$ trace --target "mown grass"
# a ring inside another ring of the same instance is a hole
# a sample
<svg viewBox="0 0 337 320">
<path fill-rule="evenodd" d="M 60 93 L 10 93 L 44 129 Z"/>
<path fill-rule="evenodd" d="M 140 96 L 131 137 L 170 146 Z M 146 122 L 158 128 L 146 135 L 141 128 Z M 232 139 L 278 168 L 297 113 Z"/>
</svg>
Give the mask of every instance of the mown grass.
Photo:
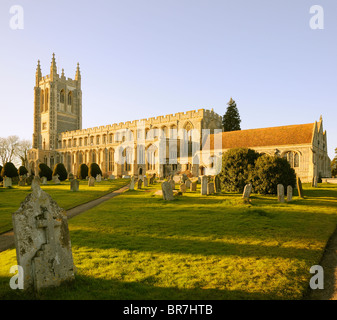
<svg viewBox="0 0 337 320">
<path fill-rule="evenodd" d="M 66 210 L 100 197 L 127 184 L 130 180 L 120 179 L 116 180 L 104 181 L 96 183 L 94 187 L 88 187 L 88 181 L 80 181 L 80 187 L 78 192 L 70 192 L 70 181 L 65 181 L 58 185 L 52 184 L 52 181 L 45 186 L 41 186 L 41 188 L 52 196 L 60 206 Z M 11 189 L 0 188 L 0 234 L 12 229 L 12 219 L 11 214 L 17 210 L 20 206 L 20 204 L 31 191 L 31 186 L 22 187 L 15 186 Z"/>
<path fill-rule="evenodd" d="M 278 204 L 276 197 L 252 195 L 251 204 L 244 204 L 239 194 L 224 194 L 201 197 L 199 192 L 193 193 L 189 192 L 171 202 L 164 202 L 160 196 L 153 195 L 158 185 L 141 190 L 129 191 L 69 221 L 74 260 L 78 271 L 75 282 L 56 288 L 33 294 L 10 290 L 8 285 L 10 277 L 8 273 L 11 266 L 16 264 L 14 249 L 0 253 L 0 298 L 5 299 L 207 299 L 301 299 L 308 286 L 311 266 L 319 263 L 325 246 L 337 223 L 336 205 L 337 187 L 322 184 L 315 190 L 305 184 L 306 199 L 295 198 L 292 203 Z"/>
</svg>

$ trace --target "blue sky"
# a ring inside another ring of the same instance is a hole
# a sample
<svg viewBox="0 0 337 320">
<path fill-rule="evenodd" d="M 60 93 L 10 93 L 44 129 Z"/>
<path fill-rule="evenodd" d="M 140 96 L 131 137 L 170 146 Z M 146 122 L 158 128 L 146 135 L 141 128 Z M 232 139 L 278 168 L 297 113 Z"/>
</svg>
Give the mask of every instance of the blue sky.
<svg viewBox="0 0 337 320">
<path fill-rule="evenodd" d="M 70 1 L 32 0 L 28 1 L 10 0 L 0 0 L 0 37 L 2 42 L 0 54 L 0 73 L 1 115 L 0 136 L 5 137 L 14 134 L 30 140 L 33 130 L 33 93 L 37 60 L 40 59 L 43 75 L 49 74 L 52 53 L 55 52 L 59 71 L 64 67 L 66 76 L 74 79 L 77 61 L 81 66 L 83 99 L 83 128 L 203 108 L 212 109 L 219 114 L 224 115 L 230 97 L 236 100 L 242 120 L 242 129 L 315 122 L 323 114 L 324 126 L 328 133 L 329 154 L 332 159 L 337 143 L 337 40 L 337 1 L 333 0 L 277 0 L 272 1 L 212 0 L 122 0 Z M 11 16 L 9 12 L 11 5 L 21 5 L 24 10 L 24 30 L 13 30 L 8 26 Z M 321 5 L 324 10 L 324 30 L 312 30 L 308 24 L 312 15 L 309 11 L 312 5 Z"/>
</svg>

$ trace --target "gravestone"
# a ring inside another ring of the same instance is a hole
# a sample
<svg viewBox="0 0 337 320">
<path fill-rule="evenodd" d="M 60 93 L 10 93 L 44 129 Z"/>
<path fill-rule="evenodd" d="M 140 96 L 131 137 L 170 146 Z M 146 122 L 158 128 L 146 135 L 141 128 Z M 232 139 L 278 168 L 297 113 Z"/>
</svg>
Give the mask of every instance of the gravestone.
<svg viewBox="0 0 337 320">
<path fill-rule="evenodd" d="M 42 177 L 41 180 L 41 185 L 47 185 L 47 178 L 46 177 Z"/>
<path fill-rule="evenodd" d="M 88 182 L 88 186 L 90 187 L 94 187 L 95 185 L 95 178 L 93 177 L 89 177 Z"/>
<path fill-rule="evenodd" d="M 102 177 L 99 173 L 96 177 L 96 182 L 101 182 L 102 181 Z"/>
<path fill-rule="evenodd" d="M 203 175 L 205 176 L 201 176 L 200 178 L 201 182 L 201 195 L 207 195 L 207 190 L 208 180 L 207 176 Z"/>
<path fill-rule="evenodd" d="M 32 176 L 30 176 L 26 178 L 26 182 L 27 186 L 31 186 L 32 182 L 34 177 Z"/>
<path fill-rule="evenodd" d="M 182 174 L 182 175 L 181 179 L 182 183 L 185 183 L 188 178 L 186 174 Z"/>
<path fill-rule="evenodd" d="M 189 179 L 188 178 L 185 182 L 186 188 L 189 189 L 190 189 L 191 184 L 191 180 Z"/>
<path fill-rule="evenodd" d="M 318 186 L 318 178 L 316 175 L 313 179 L 312 183 L 312 187 L 317 188 Z"/>
<path fill-rule="evenodd" d="M 181 183 L 180 186 L 180 190 L 179 188 L 180 192 L 185 193 L 186 193 L 186 184 L 185 183 Z"/>
<path fill-rule="evenodd" d="M 144 187 L 148 187 L 148 180 L 146 176 L 144 176 Z"/>
<path fill-rule="evenodd" d="M 123 174 L 122 179 L 129 179 L 132 177 L 129 175 L 124 175 Z"/>
<path fill-rule="evenodd" d="M 68 178 L 69 182 L 70 181 L 74 179 L 74 175 L 71 173 L 69 173 Z"/>
<path fill-rule="evenodd" d="M 5 176 L 3 179 L 3 186 L 4 188 L 8 188 L 12 187 L 12 178 L 10 178 Z"/>
<path fill-rule="evenodd" d="M 79 191 L 79 181 L 77 179 L 73 179 L 72 181 L 71 179 L 70 185 L 71 191 L 75 192 Z"/>
<path fill-rule="evenodd" d="M 243 199 L 245 202 L 249 202 L 249 200 L 252 190 L 252 184 L 247 184 L 244 189 L 243 195 Z"/>
<path fill-rule="evenodd" d="M 190 190 L 190 191 L 194 191 L 192 192 L 197 191 L 197 181 L 193 181 L 192 183 L 191 181 Z"/>
<path fill-rule="evenodd" d="M 52 177 L 53 183 L 59 185 L 60 184 L 59 175 L 56 175 Z"/>
<path fill-rule="evenodd" d="M 18 185 L 21 186 L 25 186 L 26 184 L 26 180 L 25 176 L 20 176 L 19 179 Z"/>
<path fill-rule="evenodd" d="M 116 180 L 115 175 L 110 175 L 109 178 L 111 180 L 115 180 L 115 178 Z"/>
<path fill-rule="evenodd" d="M 142 179 L 139 179 L 138 182 L 138 187 L 137 185 L 138 189 L 140 189 L 142 188 L 142 183 L 143 183 Z"/>
<path fill-rule="evenodd" d="M 167 201 L 170 201 L 174 200 L 173 192 L 171 184 L 168 182 L 166 181 L 162 183 L 161 188 L 162 186 L 162 191 L 163 199 Z"/>
<path fill-rule="evenodd" d="M 62 282 L 74 280 L 74 271 L 75 269 L 73 261 L 70 238 L 66 214 L 51 197 L 51 196 L 42 190 L 35 180 L 32 184 L 33 190 L 21 204 L 20 208 L 16 212 L 12 214 L 12 218 L 17 260 L 17 264 L 23 268 L 23 281 L 24 289 L 34 289 L 38 291 L 45 288 L 59 286 Z"/>
<path fill-rule="evenodd" d="M 292 186 L 289 185 L 287 188 L 287 202 L 291 202 L 293 197 L 293 190 Z"/>
<path fill-rule="evenodd" d="M 181 181 L 181 177 L 179 175 L 175 175 L 174 174 L 173 179 L 175 183 L 180 183 Z"/>
<path fill-rule="evenodd" d="M 221 181 L 218 175 L 214 177 L 214 183 L 215 193 L 221 193 Z"/>
<path fill-rule="evenodd" d="M 301 180 L 298 176 L 297 179 L 297 186 L 298 194 L 300 198 L 303 198 L 304 194 L 303 193 L 303 189 L 302 185 Z"/>
<path fill-rule="evenodd" d="M 210 194 L 214 194 L 214 184 L 213 182 L 209 182 L 207 185 L 207 194 L 210 195 Z"/>
<path fill-rule="evenodd" d="M 284 195 L 284 186 L 282 184 L 278 184 L 277 186 L 277 190 L 278 202 L 283 203 L 284 203 L 285 200 Z"/>
<path fill-rule="evenodd" d="M 135 184 L 135 179 L 133 175 L 131 178 L 130 187 L 129 185 L 129 190 L 134 190 Z"/>
</svg>

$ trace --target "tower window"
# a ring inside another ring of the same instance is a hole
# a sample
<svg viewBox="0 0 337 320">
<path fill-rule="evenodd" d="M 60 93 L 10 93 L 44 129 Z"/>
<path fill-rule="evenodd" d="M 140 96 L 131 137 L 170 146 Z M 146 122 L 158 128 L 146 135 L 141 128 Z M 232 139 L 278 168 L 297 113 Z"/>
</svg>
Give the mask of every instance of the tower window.
<svg viewBox="0 0 337 320">
<path fill-rule="evenodd" d="M 47 123 L 45 122 L 43 123 L 42 124 L 42 130 L 47 130 Z"/>
<path fill-rule="evenodd" d="M 68 105 L 71 106 L 72 106 L 72 92 L 69 92 L 68 97 Z"/>
<path fill-rule="evenodd" d="M 65 94 L 63 88 L 60 93 L 60 103 L 63 103 L 64 105 L 65 99 Z"/>
</svg>

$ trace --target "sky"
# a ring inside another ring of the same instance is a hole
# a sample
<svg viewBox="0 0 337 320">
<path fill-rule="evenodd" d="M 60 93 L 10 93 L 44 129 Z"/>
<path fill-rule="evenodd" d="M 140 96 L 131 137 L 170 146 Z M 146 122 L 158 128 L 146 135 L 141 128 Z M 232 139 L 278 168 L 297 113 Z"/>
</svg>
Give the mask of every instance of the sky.
<svg viewBox="0 0 337 320">
<path fill-rule="evenodd" d="M 54 51 L 59 72 L 64 68 L 66 77 L 74 78 L 78 61 L 81 67 L 83 108 L 83 128 L 92 127 L 204 108 L 212 109 L 222 116 L 226 111 L 227 103 L 231 97 L 236 101 L 242 121 L 241 128 L 246 129 L 317 122 L 323 116 L 323 125 L 328 135 L 329 157 L 334 158 L 334 150 L 337 146 L 337 40 L 337 1 L 333 0 L 244 0 L 89 0 L 57 0 L 1 0 L 0 5 L 0 102 L 1 114 L 0 137 L 16 135 L 23 139 L 31 139 L 33 131 L 33 115 L 35 72 L 40 59 L 43 76 L 49 74 L 52 55 Z M 10 22 L 14 14 L 10 14 L 11 7 L 16 5 L 23 7 L 23 29 L 12 29 Z M 309 22 L 317 15 L 309 10 L 313 5 L 319 5 L 324 11 L 324 21 L 323 29 L 313 29 Z"/>
</svg>

